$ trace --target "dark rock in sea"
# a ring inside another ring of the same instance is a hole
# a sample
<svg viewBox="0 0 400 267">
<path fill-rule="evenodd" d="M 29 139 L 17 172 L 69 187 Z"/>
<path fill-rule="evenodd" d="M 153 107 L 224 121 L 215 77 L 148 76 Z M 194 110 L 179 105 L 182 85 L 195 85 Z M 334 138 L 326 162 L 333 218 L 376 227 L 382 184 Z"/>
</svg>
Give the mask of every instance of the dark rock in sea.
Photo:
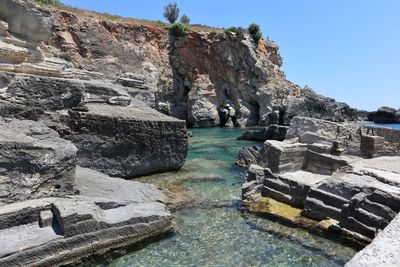
<svg viewBox="0 0 400 267">
<path fill-rule="evenodd" d="M 372 121 L 375 123 L 400 123 L 400 110 L 397 110 L 393 108 L 387 107 L 381 107 L 375 112 L 371 112 L 368 117 L 368 121 Z"/>
</svg>

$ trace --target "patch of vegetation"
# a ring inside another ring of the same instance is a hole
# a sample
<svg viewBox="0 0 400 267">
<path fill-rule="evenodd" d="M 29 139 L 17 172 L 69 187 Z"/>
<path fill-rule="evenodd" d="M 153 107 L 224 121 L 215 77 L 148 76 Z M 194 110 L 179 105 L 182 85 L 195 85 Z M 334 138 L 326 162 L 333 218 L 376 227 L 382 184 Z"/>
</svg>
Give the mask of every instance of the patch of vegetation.
<svg viewBox="0 0 400 267">
<path fill-rule="evenodd" d="M 112 20 L 114 20 L 121 19 L 122 17 L 117 15 L 113 15 L 108 13 L 99 13 L 102 15 Z"/>
<path fill-rule="evenodd" d="M 59 57 L 60 58 L 65 60 L 69 62 L 72 62 L 73 60 L 73 58 L 70 54 L 66 53 L 62 53 L 64 54 L 60 54 Z"/>
<path fill-rule="evenodd" d="M 177 3 L 171 3 L 164 7 L 164 11 L 163 16 L 171 23 L 175 23 L 177 19 L 179 16 L 180 9 L 177 7 Z"/>
<path fill-rule="evenodd" d="M 155 21 L 156 23 L 157 24 L 161 26 L 165 26 L 165 23 L 159 20 Z"/>
<path fill-rule="evenodd" d="M 226 29 L 225 28 L 225 32 L 231 32 L 236 33 L 238 29 L 238 28 L 233 26 L 231 27 L 230 27 Z"/>
<path fill-rule="evenodd" d="M 188 25 L 190 24 L 190 19 L 187 15 L 183 15 L 180 20 L 181 23 Z"/>
<path fill-rule="evenodd" d="M 36 0 L 34 1 L 41 4 L 50 5 L 60 5 L 60 1 L 58 0 Z"/>
<path fill-rule="evenodd" d="M 262 35 L 259 25 L 255 23 L 253 23 L 249 25 L 248 30 L 248 31 L 252 36 L 255 42 L 257 42 L 261 39 Z"/>
<path fill-rule="evenodd" d="M 171 35 L 175 36 L 176 37 L 181 37 L 185 35 L 189 29 L 189 28 L 186 24 L 179 22 L 177 22 L 172 25 L 169 30 Z"/>
</svg>

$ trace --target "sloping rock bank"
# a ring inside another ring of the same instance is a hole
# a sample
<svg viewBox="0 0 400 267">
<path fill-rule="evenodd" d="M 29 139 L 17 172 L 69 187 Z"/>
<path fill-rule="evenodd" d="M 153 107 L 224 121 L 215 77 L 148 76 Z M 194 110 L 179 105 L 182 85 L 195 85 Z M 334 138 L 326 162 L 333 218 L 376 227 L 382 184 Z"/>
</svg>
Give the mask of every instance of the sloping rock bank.
<svg viewBox="0 0 400 267">
<path fill-rule="evenodd" d="M 269 198 L 302 210 L 302 216 L 314 220 L 313 227 L 337 233 L 347 238 L 364 244 L 369 242 L 393 220 L 400 211 L 400 158 L 399 143 L 400 131 L 376 127 L 359 126 L 354 124 L 340 124 L 322 120 L 300 117 L 295 117 L 288 130 L 284 141 L 268 140 L 258 149 L 246 148 L 252 151 L 246 159 L 244 152 L 238 154 L 238 161 L 250 164 L 242 190 L 244 201 L 251 211 L 269 213 Z M 305 222 L 298 218 L 286 218 L 301 226 Z M 372 247 L 378 246 L 381 242 L 379 238 Z M 397 226 L 391 226 L 387 231 L 392 231 Z M 395 261 L 393 256 L 387 262 Z M 356 259 L 354 265 L 349 266 L 359 266 Z M 382 238 L 387 239 L 386 235 L 382 233 Z M 283 212 L 277 216 L 285 217 Z M 399 253 L 392 249 L 392 253 Z M 364 252 L 368 255 L 372 252 Z"/>
<path fill-rule="evenodd" d="M 71 142 L 61 139 L 56 132 L 37 122 L 6 119 L 2 119 L 0 130 L 1 144 L 0 151 L 1 155 L 2 178 L 0 184 L 2 191 L 0 206 L 0 266 L 52 266 L 74 262 L 80 258 L 102 253 L 117 247 L 126 246 L 172 230 L 172 217 L 165 207 L 166 196 L 153 185 L 127 181 L 119 178 L 112 178 L 97 171 L 77 166 L 76 148 Z"/>
</svg>

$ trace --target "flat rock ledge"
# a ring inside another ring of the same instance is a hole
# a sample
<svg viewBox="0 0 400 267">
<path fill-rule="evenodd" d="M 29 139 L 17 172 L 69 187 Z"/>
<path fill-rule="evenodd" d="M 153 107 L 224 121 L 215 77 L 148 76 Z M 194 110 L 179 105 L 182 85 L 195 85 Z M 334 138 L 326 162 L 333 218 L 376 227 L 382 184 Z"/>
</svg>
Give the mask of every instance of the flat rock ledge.
<svg viewBox="0 0 400 267">
<path fill-rule="evenodd" d="M 16 203 L 0 207 L 0 266 L 52 266 L 71 263 L 76 261 L 80 258 L 104 253 L 112 249 L 130 245 L 172 230 L 172 217 L 163 203 L 166 198 L 155 186 L 136 182 L 132 183 L 123 179 L 113 178 L 93 170 L 77 167 L 75 183 L 81 194 L 62 198 L 43 198 Z"/>
</svg>

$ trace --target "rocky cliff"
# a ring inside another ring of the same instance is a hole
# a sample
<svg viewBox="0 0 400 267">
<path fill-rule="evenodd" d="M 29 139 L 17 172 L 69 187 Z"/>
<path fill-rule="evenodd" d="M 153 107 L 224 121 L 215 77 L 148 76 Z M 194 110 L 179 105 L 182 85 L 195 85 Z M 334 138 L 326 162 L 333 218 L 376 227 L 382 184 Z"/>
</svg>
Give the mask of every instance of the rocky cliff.
<svg viewBox="0 0 400 267">
<path fill-rule="evenodd" d="M 43 39 L 43 34 L 38 34 L 47 30 L 50 37 L 40 49 L 55 58 L 66 52 L 73 57 L 73 65 L 83 70 L 99 73 L 102 77 L 112 80 L 119 79 L 127 73 L 137 73 L 142 79 L 144 84 L 137 84 L 128 91 L 130 95 L 145 102 L 150 106 L 164 113 L 187 121 L 188 126 L 199 127 L 208 127 L 229 124 L 232 116 L 236 125 L 248 126 L 269 124 L 270 117 L 278 115 L 280 123 L 288 125 L 291 118 L 296 115 L 316 117 L 336 121 L 343 121 L 357 117 L 358 113 L 347 105 L 319 95 L 309 88 L 303 89 L 287 80 L 280 69 L 282 62 L 278 46 L 269 40 L 260 40 L 257 44 L 247 33 L 225 33 L 220 30 L 210 32 L 190 31 L 183 37 L 176 38 L 170 35 L 167 27 L 156 25 L 144 25 L 124 20 L 112 20 L 88 13 L 63 11 L 50 7 L 37 5 L 27 0 L 5 0 L 35 11 L 31 16 L 38 16 L 45 23 L 38 33 L 32 36 L 29 26 L 22 29 L 14 26 L 11 20 L 10 31 L 23 34 L 34 39 Z M 12 7 L 1 11 L 0 17 L 7 19 L 10 13 L 20 13 L 20 9 Z M 224 108 L 231 108 L 226 112 Z"/>
<path fill-rule="evenodd" d="M 184 164 L 188 146 L 185 121 L 163 114 L 146 105 L 141 99 L 149 103 L 150 96 L 144 92 L 150 88 L 143 75 L 139 74 L 127 73 L 117 79 L 90 69 L 85 69 L 77 62 L 71 63 L 58 57 L 52 44 L 55 37 L 60 12 L 46 8 L 42 9 L 31 1 L 7 0 L 0 3 L 0 71 L 0 112 L 3 117 L 40 121 L 57 132 L 65 139 L 71 140 L 78 148 L 77 155 L 81 166 L 93 168 L 113 176 L 128 178 L 163 171 L 177 170 Z"/>
</svg>

